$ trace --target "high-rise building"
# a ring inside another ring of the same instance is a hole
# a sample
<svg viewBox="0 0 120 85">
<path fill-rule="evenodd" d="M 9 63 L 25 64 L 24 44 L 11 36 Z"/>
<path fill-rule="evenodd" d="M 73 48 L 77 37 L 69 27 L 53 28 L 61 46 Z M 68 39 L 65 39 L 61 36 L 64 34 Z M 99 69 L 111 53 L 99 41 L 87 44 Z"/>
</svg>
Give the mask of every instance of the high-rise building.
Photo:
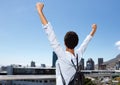
<svg viewBox="0 0 120 85">
<path fill-rule="evenodd" d="M 92 58 L 89 58 L 87 62 L 86 63 L 86 70 L 94 70 L 94 60 L 93 62 Z"/>
<path fill-rule="evenodd" d="M 33 61 L 31 61 L 31 67 L 36 67 L 35 62 Z"/>
<path fill-rule="evenodd" d="M 56 54 L 53 50 L 53 56 L 52 63 L 52 67 L 55 67 L 56 61 L 58 59 Z"/>
<path fill-rule="evenodd" d="M 101 70 L 101 66 L 103 63 L 103 58 L 98 58 L 98 70 Z"/>
<path fill-rule="evenodd" d="M 82 57 L 80 62 L 81 68 L 81 70 L 84 70 L 84 59 Z"/>
</svg>

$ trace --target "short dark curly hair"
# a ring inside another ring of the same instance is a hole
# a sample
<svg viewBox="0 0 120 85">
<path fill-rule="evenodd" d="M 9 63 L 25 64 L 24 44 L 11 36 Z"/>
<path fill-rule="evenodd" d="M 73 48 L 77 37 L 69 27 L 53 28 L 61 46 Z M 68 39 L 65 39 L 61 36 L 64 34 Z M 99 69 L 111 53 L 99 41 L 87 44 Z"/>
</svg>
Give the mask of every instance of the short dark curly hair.
<svg viewBox="0 0 120 85">
<path fill-rule="evenodd" d="M 73 31 L 68 31 L 70 32 L 67 32 L 64 38 L 64 40 L 65 44 L 68 48 L 73 49 L 77 46 L 79 39 L 77 34 Z"/>
</svg>

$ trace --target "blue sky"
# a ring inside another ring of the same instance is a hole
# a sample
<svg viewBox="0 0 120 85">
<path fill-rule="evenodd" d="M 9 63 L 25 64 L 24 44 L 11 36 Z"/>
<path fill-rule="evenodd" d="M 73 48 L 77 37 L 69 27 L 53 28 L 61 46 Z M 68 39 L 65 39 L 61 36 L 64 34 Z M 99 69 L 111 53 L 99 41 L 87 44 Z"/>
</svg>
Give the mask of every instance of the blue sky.
<svg viewBox="0 0 120 85">
<path fill-rule="evenodd" d="M 58 39 L 58 40 L 65 49 L 63 39 L 64 36 L 67 31 L 72 30 L 76 32 L 79 36 L 80 39 L 78 47 L 79 47 L 82 42 L 87 35 L 88 35 L 91 30 L 91 25 L 95 22 L 98 26 L 98 28 L 96 33 L 92 40 L 89 44 L 87 49 L 83 57 L 84 57 L 85 61 L 89 58 L 93 58 L 96 64 L 99 57 L 103 57 L 105 61 L 109 60 L 117 56 L 120 52 L 120 50 L 116 48 L 118 47 L 116 46 L 120 47 L 119 43 L 115 45 L 116 42 L 120 41 L 120 1 L 118 0 L 66 0 L 1 0 L 0 3 L 0 65 L 7 65 L 14 64 L 29 65 L 32 60 L 36 62 L 36 65 L 40 65 L 40 64 L 44 63 L 48 65 L 51 65 L 52 59 L 52 48 L 51 48 L 43 29 L 36 9 L 36 3 L 41 1 L 45 4 L 44 8 L 44 12 L 48 20 L 49 21 L 50 21 L 54 28 L 54 30 Z"/>
</svg>

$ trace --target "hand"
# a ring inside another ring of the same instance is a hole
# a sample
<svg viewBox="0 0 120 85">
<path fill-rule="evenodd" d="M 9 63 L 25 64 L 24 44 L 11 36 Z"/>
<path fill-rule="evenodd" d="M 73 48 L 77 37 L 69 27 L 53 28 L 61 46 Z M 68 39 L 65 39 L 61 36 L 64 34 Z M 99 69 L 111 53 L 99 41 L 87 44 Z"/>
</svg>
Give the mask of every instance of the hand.
<svg viewBox="0 0 120 85">
<path fill-rule="evenodd" d="M 94 36 L 95 32 L 96 32 L 97 26 L 96 24 L 92 24 L 91 28 L 92 26 L 92 30 L 90 34 L 92 36 Z"/>
<path fill-rule="evenodd" d="M 36 4 L 36 7 L 39 13 L 40 12 L 43 10 L 44 4 L 39 2 L 39 3 Z"/>
<path fill-rule="evenodd" d="M 92 30 L 96 30 L 97 29 L 97 25 L 96 24 L 92 24 Z"/>
<path fill-rule="evenodd" d="M 44 5 L 44 4 L 39 2 L 39 3 L 36 4 L 36 6 L 38 13 L 40 17 L 40 19 L 43 25 L 49 24 L 48 23 L 48 22 L 45 16 L 44 17 L 44 13 L 42 12 Z"/>
</svg>

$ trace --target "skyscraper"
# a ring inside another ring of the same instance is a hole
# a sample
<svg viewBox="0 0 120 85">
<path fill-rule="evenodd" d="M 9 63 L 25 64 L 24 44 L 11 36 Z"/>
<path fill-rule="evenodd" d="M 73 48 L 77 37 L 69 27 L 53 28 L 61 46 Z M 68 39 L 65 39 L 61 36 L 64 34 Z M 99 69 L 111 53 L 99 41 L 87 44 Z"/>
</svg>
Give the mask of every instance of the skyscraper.
<svg viewBox="0 0 120 85">
<path fill-rule="evenodd" d="M 36 67 L 35 62 L 33 61 L 31 61 L 31 67 Z"/>
<path fill-rule="evenodd" d="M 94 70 L 94 60 L 93 62 L 92 58 L 89 58 L 87 62 L 86 63 L 86 70 Z"/>
<path fill-rule="evenodd" d="M 102 63 L 103 65 L 103 58 L 98 58 L 98 70 L 102 69 L 101 68 Z"/>
<path fill-rule="evenodd" d="M 82 57 L 80 62 L 81 68 L 81 70 L 84 70 L 84 59 Z"/>
<path fill-rule="evenodd" d="M 52 63 L 52 67 L 55 67 L 56 59 L 57 61 L 57 56 L 55 52 L 53 50 L 53 56 Z"/>
</svg>

